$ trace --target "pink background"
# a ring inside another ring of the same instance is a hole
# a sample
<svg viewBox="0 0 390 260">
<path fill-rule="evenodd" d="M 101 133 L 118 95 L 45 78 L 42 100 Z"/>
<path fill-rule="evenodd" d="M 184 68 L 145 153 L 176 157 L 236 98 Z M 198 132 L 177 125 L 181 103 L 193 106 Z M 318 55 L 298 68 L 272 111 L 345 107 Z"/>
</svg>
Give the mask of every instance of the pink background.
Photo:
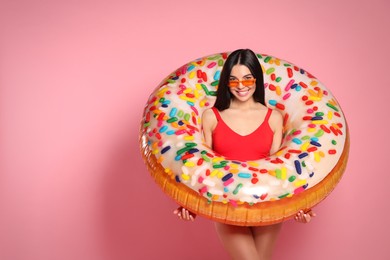
<svg viewBox="0 0 390 260">
<path fill-rule="evenodd" d="M 180 222 L 171 214 L 176 204 L 161 192 L 146 170 L 138 150 L 138 129 L 143 107 L 151 92 L 165 76 L 188 61 L 210 54 L 242 48 L 251 48 L 257 52 L 273 55 L 294 63 L 312 73 L 329 88 L 340 102 L 348 120 L 352 142 L 348 167 L 342 180 L 333 193 L 315 209 L 318 216 L 312 223 L 305 225 L 290 221 L 285 224 L 276 246 L 275 259 L 390 259 L 388 244 L 389 171 L 385 164 L 388 160 L 388 110 L 385 106 L 390 93 L 387 81 L 389 73 L 389 1 L 287 1 L 202 1 L 31 1 L 1 0 L 0 8 L 0 260 L 26 260 L 59 259 L 63 260 L 160 259 L 227 259 L 226 254 L 217 239 L 212 222 L 199 217 L 195 223 Z"/>
</svg>

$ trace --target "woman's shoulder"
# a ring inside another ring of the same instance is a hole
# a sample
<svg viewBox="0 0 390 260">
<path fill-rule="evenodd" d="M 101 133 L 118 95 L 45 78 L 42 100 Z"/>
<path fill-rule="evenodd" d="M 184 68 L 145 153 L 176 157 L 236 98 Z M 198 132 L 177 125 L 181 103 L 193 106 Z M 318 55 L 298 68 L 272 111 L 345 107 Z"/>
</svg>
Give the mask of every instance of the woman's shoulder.
<svg viewBox="0 0 390 260">
<path fill-rule="evenodd" d="M 204 118 L 208 118 L 214 116 L 214 112 L 212 108 L 211 107 L 206 109 L 205 109 L 202 114 L 203 119 Z"/>
<path fill-rule="evenodd" d="M 259 103 L 255 105 L 257 105 L 257 107 L 258 111 L 262 110 L 263 111 L 265 111 L 266 115 L 269 111 L 271 112 L 269 120 L 271 119 L 274 120 L 278 120 L 283 119 L 283 117 L 281 113 L 278 110 L 270 108 L 260 103 Z M 263 113 L 265 112 L 261 112 Z"/>
<path fill-rule="evenodd" d="M 269 124 L 273 130 L 282 129 L 283 125 L 283 115 L 278 110 L 272 109 L 271 114 L 269 120 Z"/>
<path fill-rule="evenodd" d="M 216 115 L 215 114 L 212 108 L 208 108 L 204 110 L 202 114 L 202 121 L 205 122 L 210 122 L 217 121 Z"/>
<path fill-rule="evenodd" d="M 274 118 L 279 118 L 279 119 L 283 117 L 280 111 L 276 110 L 277 109 L 267 108 L 271 110 L 271 114 L 270 116 Z"/>
<path fill-rule="evenodd" d="M 202 114 L 202 124 L 203 130 L 207 132 L 209 131 L 213 131 L 215 128 L 217 124 L 217 118 L 215 114 L 212 109 L 213 108 L 207 108 L 209 109 L 205 109 Z"/>
</svg>

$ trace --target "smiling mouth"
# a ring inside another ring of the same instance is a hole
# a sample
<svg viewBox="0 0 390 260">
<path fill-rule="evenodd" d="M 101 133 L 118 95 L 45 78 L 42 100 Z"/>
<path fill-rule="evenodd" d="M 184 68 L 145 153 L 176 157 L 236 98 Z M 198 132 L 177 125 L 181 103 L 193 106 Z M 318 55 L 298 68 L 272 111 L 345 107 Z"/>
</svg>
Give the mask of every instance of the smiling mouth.
<svg viewBox="0 0 390 260">
<path fill-rule="evenodd" d="M 242 97 L 246 96 L 249 92 L 249 89 L 245 90 L 238 91 L 238 89 L 236 92 L 238 96 Z"/>
</svg>

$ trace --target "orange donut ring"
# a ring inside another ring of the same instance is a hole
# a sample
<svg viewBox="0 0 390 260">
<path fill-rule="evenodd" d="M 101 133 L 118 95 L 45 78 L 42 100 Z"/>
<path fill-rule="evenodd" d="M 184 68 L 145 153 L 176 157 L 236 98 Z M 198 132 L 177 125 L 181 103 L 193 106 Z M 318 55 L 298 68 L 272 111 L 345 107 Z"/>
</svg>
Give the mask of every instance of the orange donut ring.
<svg viewBox="0 0 390 260">
<path fill-rule="evenodd" d="M 284 116 L 283 144 L 278 152 L 266 158 L 255 161 L 233 161 L 216 154 L 205 145 L 201 131 L 201 116 L 203 111 L 214 104 L 219 75 L 228 53 L 221 53 L 208 56 L 192 61 L 173 72 L 153 91 L 145 107 L 140 130 L 140 150 L 148 169 L 158 185 L 180 205 L 197 214 L 218 222 L 244 226 L 257 226 L 278 223 L 293 217 L 301 209 L 305 210 L 313 207 L 325 198 L 335 187 L 346 168 L 349 150 L 349 131 L 344 115 L 338 103 L 329 91 L 314 76 L 293 64 L 268 55 L 257 54 L 264 73 L 266 103 L 269 107 L 279 110 Z"/>
</svg>

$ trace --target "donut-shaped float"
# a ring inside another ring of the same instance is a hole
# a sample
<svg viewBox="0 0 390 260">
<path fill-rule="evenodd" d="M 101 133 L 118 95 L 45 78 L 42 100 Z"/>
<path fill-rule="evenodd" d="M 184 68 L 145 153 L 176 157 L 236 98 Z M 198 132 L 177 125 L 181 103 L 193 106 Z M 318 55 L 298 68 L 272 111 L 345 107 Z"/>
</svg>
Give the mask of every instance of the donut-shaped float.
<svg viewBox="0 0 390 260">
<path fill-rule="evenodd" d="M 189 62 L 172 73 L 162 81 L 149 97 L 145 107 L 140 129 L 140 147 L 143 158 L 152 176 L 161 188 L 180 205 L 197 214 L 222 223 L 244 226 L 257 226 L 278 223 L 295 216 L 298 211 L 311 208 L 324 199 L 334 188 L 339 181 L 346 167 L 349 149 L 349 133 L 345 118 L 339 104 L 329 90 L 311 74 L 296 65 L 269 55 L 257 54 L 264 73 L 265 95 L 267 106 L 280 111 L 284 117 L 282 145 L 278 152 L 266 158 L 252 161 L 233 161 L 217 154 L 204 144 L 201 126 L 201 115 L 204 110 L 214 105 L 220 72 L 229 53 L 221 53 L 208 56 Z"/>
</svg>

